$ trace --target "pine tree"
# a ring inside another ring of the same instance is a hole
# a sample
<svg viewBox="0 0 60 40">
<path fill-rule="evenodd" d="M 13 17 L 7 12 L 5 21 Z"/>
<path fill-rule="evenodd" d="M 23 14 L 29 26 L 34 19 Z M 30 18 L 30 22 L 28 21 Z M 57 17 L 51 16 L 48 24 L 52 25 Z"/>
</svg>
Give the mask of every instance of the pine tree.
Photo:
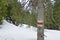
<svg viewBox="0 0 60 40">
<path fill-rule="evenodd" d="M 0 23 L 2 23 L 2 20 L 5 16 L 6 18 L 7 9 L 6 4 L 7 6 L 7 0 L 0 0 Z"/>
<path fill-rule="evenodd" d="M 53 17 L 55 21 L 56 26 L 57 24 L 58 29 L 60 29 L 60 0 L 55 0 L 55 3 L 53 9 Z"/>
</svg>

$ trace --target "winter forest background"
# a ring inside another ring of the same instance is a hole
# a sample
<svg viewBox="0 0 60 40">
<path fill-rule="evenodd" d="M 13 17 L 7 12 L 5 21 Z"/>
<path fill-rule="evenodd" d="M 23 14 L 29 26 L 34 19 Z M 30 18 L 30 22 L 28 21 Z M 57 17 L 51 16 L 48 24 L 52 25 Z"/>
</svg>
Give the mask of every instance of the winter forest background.
<svg viewBox="0 0 60 40">
<path fill-rule="evenodd" d="M 2 20 L 4 19 L 8 21 L 10 23 L 12 23 L 16 25 L 17 26 L 20 24 L 26 24 L 30 26 L 34 26 L 37 27 L 37 18 L 38 14 L 37 9 L 39 3 L 37 2 L 40 0 L 0 0 L 0 24 L 2 24 Z M 60 30 L 60 0 L 44 0 L 44 28 L 51 29 Z"/>
</svg>

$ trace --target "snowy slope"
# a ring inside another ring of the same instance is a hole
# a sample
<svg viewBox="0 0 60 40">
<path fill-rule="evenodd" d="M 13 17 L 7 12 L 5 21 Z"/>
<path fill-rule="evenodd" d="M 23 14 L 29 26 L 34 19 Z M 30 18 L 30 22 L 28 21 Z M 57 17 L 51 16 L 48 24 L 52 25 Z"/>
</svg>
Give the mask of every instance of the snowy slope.
<svg viewBox="0 0 60 40">
<path fill-rule="evenodd" d="M 2 27 L 1 25 L 2 28 L 0 30 L 0 40 L 36 40 L 36 35 L 38 33 L 29 28 L 22 27 L 18 27 L 14 25 L 9 23 L 4 20 Z"/>
<path fill-rule="evenodd" d="M 1 27 L 0 30 L 0 40 L 37 40 L 37 28 L 32 27 L 30 28 L 27 27 L 27 25 L 23 24 L 23 26 L 21 27 L 18 26 L 18 27 L 5 21 L 6 20 L 3 20 L 3 24 L 1 25 L 0 26 Z M 53 30 L 49 30 L 45 29 L 45 33 L 44 31 L 45 37 L 44 35 L 45 39 L 43 40 L 60 40 L 59 36 L 60 38 L 59 34 L 60 36 L 60 31 Z"/>
<path fill-rule="evenodd" d="M 46 34 L 45 40 L 60 40 L 60 31 L 54 30 L 45 30 L 45 36 Z"/>
</svg>

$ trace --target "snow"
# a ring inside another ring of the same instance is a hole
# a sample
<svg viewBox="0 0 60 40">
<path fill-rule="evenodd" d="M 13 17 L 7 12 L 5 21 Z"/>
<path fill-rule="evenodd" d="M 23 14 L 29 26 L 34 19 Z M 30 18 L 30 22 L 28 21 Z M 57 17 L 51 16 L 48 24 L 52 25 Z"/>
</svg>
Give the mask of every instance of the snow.
<svg viewBox="0 0 60 40">
<path fill-rule="evenodd" d="M 37 40 L 37 28 L 30 26 L 32 27 L 28 27 L 28 25 L 24 24 L 23 24 L 21 28 L 19 24 L 19 26 L 16 26 L 12 24 L 7 22 L 8 21 L 3 20 L 3 24 L 1 25 L 0 26 L 0 40 Z M 58 35 L 60 35 L 60 31 L 55 30 L 51 30 L 45 29 L 44 31 L 45 37 L 44 35 L 44 40 L 60 40 L 60 36 Z"/>
<path fill-rule="evenodd" d="M 37 35 L 36 34 L 38 33 L 33 30 L 29 28 L 22 27 L 18 27 L 5 21 L 4 19 L 3 22 L 3 23 L 0 29 L 0 40 L 36 40 L 37 36 L 36 38 Z"/>
<path fill-rule="evenodd" d="M 46 34 L 45 40 L 60 40 L 60 36 L 58 35 L 60 35 L 60 31 L 54 30 L 45 30 L 45 36 Z"/>
</svg>

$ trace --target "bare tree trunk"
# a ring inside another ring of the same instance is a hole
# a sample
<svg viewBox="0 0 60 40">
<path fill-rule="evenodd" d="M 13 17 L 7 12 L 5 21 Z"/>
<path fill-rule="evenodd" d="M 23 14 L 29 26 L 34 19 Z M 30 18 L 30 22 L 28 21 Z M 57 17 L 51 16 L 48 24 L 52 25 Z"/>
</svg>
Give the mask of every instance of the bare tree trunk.
<svg viewBox="0 0 60 40">
<path fill-rule="evenodd" d="M 44 0 L 38 0 L 38 10 L 37 8 L 38 16 L 38 20 L 37 21 L 39 22 L 37 26 L 38 26 L 37 33 L 37 40 L 44 40 L 44 5 L 43 7 L 44 3 Z"/>
</svg>

